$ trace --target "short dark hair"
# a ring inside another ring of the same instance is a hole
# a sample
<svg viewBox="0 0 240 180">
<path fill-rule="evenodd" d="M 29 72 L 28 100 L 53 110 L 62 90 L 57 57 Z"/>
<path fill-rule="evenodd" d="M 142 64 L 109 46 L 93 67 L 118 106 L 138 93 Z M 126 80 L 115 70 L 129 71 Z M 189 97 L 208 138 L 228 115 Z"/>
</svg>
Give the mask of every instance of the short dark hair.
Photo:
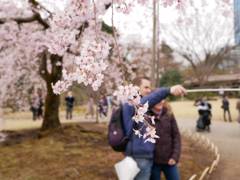
<svg viewBox="0 0 240 180">
<path fill-rule="evenodd" d="M 143 76 L 141 77 L 136 77 L 133 81 L 133 85 L 140 86 L 142 82 L 143 79 L 150 81 L 150 78 L 146 77 L 147 76 Z"/>
</svg>

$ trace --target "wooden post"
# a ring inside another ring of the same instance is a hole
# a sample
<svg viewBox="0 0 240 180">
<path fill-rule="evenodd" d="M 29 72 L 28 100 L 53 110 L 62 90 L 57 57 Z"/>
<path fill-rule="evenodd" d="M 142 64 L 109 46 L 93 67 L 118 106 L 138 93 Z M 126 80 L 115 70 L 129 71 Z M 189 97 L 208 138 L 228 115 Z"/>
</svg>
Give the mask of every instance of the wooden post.
<svg viewBox="0 0 240 180">
<path fill-rule="evenodd" d="M 203 180 L 206 176 L 209 170 L 209 166 L 208 168 L 207 166 L 201 175 L 201 178 L 200 176 L 199 180 Z"/>
<path fill-rule="evenodd" d="M 195 174 L 191 176 L 189 180 L 192 180 L 196 179 L 197 175 Z"/>
</svg>

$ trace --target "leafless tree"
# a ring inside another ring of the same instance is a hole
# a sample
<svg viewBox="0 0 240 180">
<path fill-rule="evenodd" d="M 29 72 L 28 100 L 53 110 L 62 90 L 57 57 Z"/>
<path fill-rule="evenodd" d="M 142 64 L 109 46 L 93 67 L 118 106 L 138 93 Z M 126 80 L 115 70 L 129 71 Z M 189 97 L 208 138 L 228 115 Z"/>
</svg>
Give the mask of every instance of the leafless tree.
<svg viewBox="0 0 240 180">
<path fill-rule="evenodd" d="M 233 30 L 232 4 L 227 3 L 222 0 L 215 0 L 214 4 L 205 4 L 205 0 L 201 0 L 201 2 L 191 1 L 186 8 L 184 13 L 183 13 L 172 23 L 168 25 L 166 24 L 161 24 L 161 29 L 162 33 L 166 39 L 167 43 L 182 57 L 189 63 L 192 69 L 194 79 L 198 81 L 199 85 L 204 85 L 207 81 L 209 76 L 214 73 L 214 71 L 218 66 L 218 65 L 228 58 L 225 58 L 234 47 L 232 38 Z"/>
</svg>

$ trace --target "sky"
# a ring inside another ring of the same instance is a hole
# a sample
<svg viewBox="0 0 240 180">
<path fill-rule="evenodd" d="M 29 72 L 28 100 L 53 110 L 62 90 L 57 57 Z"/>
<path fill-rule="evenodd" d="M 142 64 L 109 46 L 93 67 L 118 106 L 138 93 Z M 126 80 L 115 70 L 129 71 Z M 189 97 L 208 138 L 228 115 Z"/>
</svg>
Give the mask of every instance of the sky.
<svg viewBox="0 0 240 180">
<path fill-rule="evenodd" d="M 149 5 L 144 7 L 139 5 L 136 5 L 136 7 L 132 9 L 131 13 L 126 15 L 122 13 L 114 12 L 114 24 L 119 32 L 121 36 L 121 40 L 125 42 L 132 41 L 140 41 L 144 43 L 149 43 L 150 40 L 151 42 L 152 36 L 152 26 L 153 22 L 152 17 L 152 6 L 150 3 Z M 160 14 L 161 22 L 173 21 L 176 17 L 176 12 L 171 9 L 173 8 L 161 8 L 160 10 Z M 111 20 L 111 8 L 106 14 L 103 19 L 107 24 L 112 25 Z"/>
<path fill-rule="evenodd" d="M 145 44 L 151 44 L 152 36 L 152 5 L 153 4 L 149 3 L 145 6 L 137 5 L 132 9 L 131 13 L 126 15 L 115 11 L 114 14 L 114 26 L 116 26 L 118 31 L 120 34 L 121 42 L 127 43 L 133 41 L 141 42 Z M 160 5 L 159 17 L 160 19 L 160 23 L 165 24 L 170 24 L 175 21 L 179 15 L 179 11 L 175 8 L 171 7 L 166 8 Z M 51 10 L 58 9 L 63 10 L 69 0 L 37 0 L 40 2 Z M 111 25 L 111 7 L 102 19 L 108 24 Z M 214 5 L 215 0 L 210 0 L 212 1 L 207 1 L 206 9 L 211 9 Z M 16 2 L 18 6 L 22 6 L 19 0 L 11 0 Z M 164 39 L 166 38 L 164 34 L 160 34 L 160 39 Z M 193 2 L 201 2 L 200 0 L 196 0 Z M 0 0 L 1 1 L 9 1 L 7 0 Z M 226 28 L 230 28 L 227 25 Z M 189 11 L 189 9 L 186 10 Z M 234 0 L 229 0 L 232 1 Z"/>
<path fill-rule="evenodd" d="M 114 13 L 114 24 L 117 28 L 119 32 L 121 35 L 121 41 L 125 42 L 132 41 L 140 41 L 147 44 L 151 43 L 152 37 L 152 4 L 147 4 L 149 5 L 144 7 L 139 5 L 138 5 L 134 8 L 130 14 L 126 15 L 121 13 L 115 12 Z M 179 16 L 180 11 L 175 8 L 171 7 L 166 8 L 162 6 L 160 6 L 159 16 L 160 20 L 160 23 L 164 24 L 171 25 L 172 22 L 176 21 Z M 109 10 L 106 14 L 103 19 L 107 24 L 111 25 L 111 10 Z M 208 4 L 205 8 L 211 11 L 211 9 L 215 6 L 214 1 L 210 0 L 212 1 L 207 1 Z M 160 34 L 160 39 L 164 39 L 166 38 L 164 34 Z M 233 17 L 229 17 L 232 21 L 230 24 L 233 24 Z M 233 28 L 228 26 L 225 27 L 227 28 Z M 189 11 L 189 9 L 186 10 Z"/>
</svg>

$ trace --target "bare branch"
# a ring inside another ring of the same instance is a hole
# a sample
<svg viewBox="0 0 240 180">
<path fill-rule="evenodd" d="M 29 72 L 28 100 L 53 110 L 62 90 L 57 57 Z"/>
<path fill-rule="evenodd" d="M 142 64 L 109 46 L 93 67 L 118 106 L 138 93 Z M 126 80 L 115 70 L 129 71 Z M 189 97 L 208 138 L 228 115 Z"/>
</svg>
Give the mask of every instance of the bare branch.
<svg viewBox="0 0 240 180">
<path fill-rule="evenodd" d="M 35 14 L 29 17 L 22 17 L 8 18 L 4 18 L 0 19 L 0 24 L 2 24 L 8 21 L 14 21 L 19 24 L 28 23 L 35 22 L 33 21 L 38 21 L 45 29 L 49 28 L 49 27 L 48 23 L 41 18 L 40 14 L 35 13 Z"/>
<path fill-rule="evenodd" d="M 53 13 L 50 11 L 44 6 L 36 0 L 29 0 L 28 2 L 32 5 L 32 9 L 34 12 L 38 9 L 41 9 L 45 11 L 49 14 L 51 15 Z"/>
</svg>

